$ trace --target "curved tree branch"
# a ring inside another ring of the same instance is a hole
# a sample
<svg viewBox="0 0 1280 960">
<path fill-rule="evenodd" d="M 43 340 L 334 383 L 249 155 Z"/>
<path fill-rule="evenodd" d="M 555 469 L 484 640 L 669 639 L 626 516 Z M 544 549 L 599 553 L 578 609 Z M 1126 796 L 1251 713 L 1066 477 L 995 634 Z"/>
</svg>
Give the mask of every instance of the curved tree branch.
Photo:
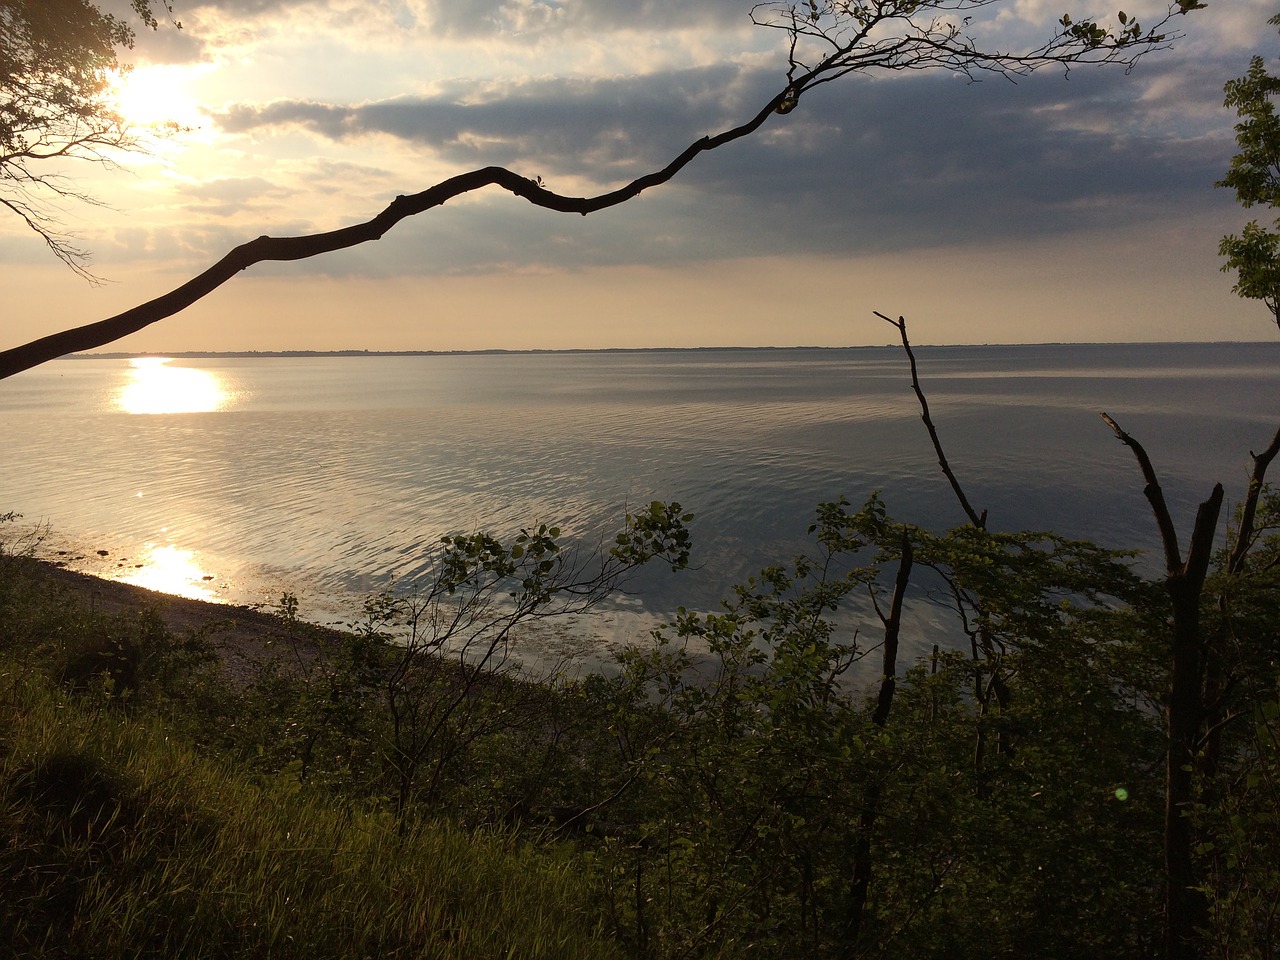
<svg viewBox="0 0 1280 960">
<path fill-rule="evenodd" d="M 428 211 L 464 193 L 495 185 L 548 210 L 585 215 L 624 203 L 652 187 L 666 183 L 701 154 L 752 134 L 774 113 L 789 114 L 807 90 L 848 74 L 935 68 L 952 69 L 971 76 L 978 70 L 1012 77 L 1027 74 L 1042 66 L 1108 62 L 1131 64 L 1144 53 L 1167 46 L 1174 35 L 1158 32 L 1172 17 L 1200 7 L 1199 0 L 1175 0 L 1155 29 L 1143 31 L 1133 22 L 1117 33 L 1090 23 L 1073 25 L 1064 17 L 1061 30 L 1049 43 L 1023 54 L 980 50 L 952 21 L 958 13 L 988 5 L 996 0 L 881 0 L 868 7 L 837 0 L 824 0 L 807 21 L 789 6 L 772 2 L 760 3 L 752 13 L 757 24 L 785 29 L 791 41 L 785 88 L 743 124 L 694 142 L 663 168 L 606 193 L 587 198 L 565 197 L 505 168 L 492 166 L 461 174 L 415 194 L 397 197 L 385 210 L 366 222 L 311 236 L 277 238 L 262 236 L 239 246 L 195 278 L 164 295 L 114 317 L 47 336 L 0 353 L 0 380 L 62 355 L 97 348 L 184 310 L 248 267 L 260 262 L 301 260 L 379 239 L 403 219 Z M 796 42 L 820 40 L 828 52 L 805 62 Z M 887 24 L 899 32 L 895 38 L 875 39 L 874 30 Z M 770 19 L 782 6 L 787 11 L 780 22 Z"/>
<path fill-rule="evenodd" d="M 650 188 L 668 182 L 698 155 L 755 132 L 790 94 L 779 93 L 749 121 L 717 135 L 696 140 L 664 168 L 641 177 L 620 188 L 594 197 L 578 198 L 560 195 L 503 167 L 491 166 L 455 176 L 416 194 L 399 196 L 380 213 L 368 221 L 324 233 L 298 237 L 259 237 L 237 247 L 204 272 L 166 294 L 116 316 L 98 322 L 70 329 L 0 352 L 0 380 L 57 357 L 102 346 L 184 310 L 250 266 L 261 262 L 302 260 L 380 239 L 402 220 L 426 212 L 468 192 L 495 185 L 550 211 L 585 215 L 624 203 Z"/>
<path fill-rule="evenodd" d="M 1103 411 L 1100 416 L 1121 442 L 1130 447 L 1138 463 L 1144 479 L 1144 494 L 1151 505 L 1158 528 L 1165 557 L 1166 573 L 1172 578 L 1182 567 L 1183 563 L 1176 530 L 1151 460 L 1140 443 L 1120 427 L 1118 423 Z"/>
</svg>

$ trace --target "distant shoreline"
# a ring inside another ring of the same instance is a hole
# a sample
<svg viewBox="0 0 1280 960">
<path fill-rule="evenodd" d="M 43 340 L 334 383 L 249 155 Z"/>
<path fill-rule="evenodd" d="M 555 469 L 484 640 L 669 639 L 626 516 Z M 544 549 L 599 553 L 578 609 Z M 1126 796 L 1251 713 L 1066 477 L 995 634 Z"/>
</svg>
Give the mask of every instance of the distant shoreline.
<svg viewBox="0 0 1280 960">
<path fill-rule="evenodd" d="M 138 357 L 190 358 L 262 358 L 279 357 L 292 358 L 448 356 L 591 354 L 750 351 L 882 349 L 898 345 L 892 344 L 857 346 L 786 346 L 667 347 L 603 348 L 545 348 L 512 349 L 496 348 L 465 350 L 361 350 L 354 349 L 326 351 L 310 350 L 250 351 L 181 351 L 173 352 L 151 351 L 82 353 L 71 354 L 59 359 L 120 359 Z"/>
<path fill-rule="evenodd" d="M 550 355 L 672 353 L 794 351 L 835 351 L 901 349 L 900 342 L 879 344 L 830 346 L 807 345 L 781 346 L 618 347 L 586 348 L 538 348 L 516 349 L 495 348 L 466 350 L 375 350 L 353 349 L 334 350 L 222 351 L 119 351 L 70 354 L 56 359 L 123 359 L 146 357 L 181 359 L 224 358 L 331 358 L 376 357 Z M 996 343 L 966 344 L 913 344 L 913 349 L 944 349 L 1070 347 L 1097 347 L 1172 346 L 1203 347 L 1253 345 L 1276 347 L 1275 341 L 1133 341 L 1106 343 L 1045 342 L 1012 344 Z"/>
</svg>

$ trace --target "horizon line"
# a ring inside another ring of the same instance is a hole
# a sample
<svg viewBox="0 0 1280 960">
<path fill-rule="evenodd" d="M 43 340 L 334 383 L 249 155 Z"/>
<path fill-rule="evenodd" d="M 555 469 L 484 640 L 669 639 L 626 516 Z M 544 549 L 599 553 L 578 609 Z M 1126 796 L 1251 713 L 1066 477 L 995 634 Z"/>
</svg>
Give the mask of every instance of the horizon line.
<svg viewBox="0 0 1280 960">
<path fill-rule="evenodd" d="M 814 345 L 736 345 L 661 347 L 501 348 L 373 350 L 352 348 L 329 350 L 289 349 L 273 350 L 255 350 L 113 351 L 72 353 L 56 359 L 199 358 L 231 358 L 284 357 L 288 358 L 331 357 L 509 355 L 699 352 L 723 351 L 860 350 L 901 349 L 900 341 L 881 344 L 870 344 L 830 346 Z M 1053 346 L 1100 347 L 1163 346 L 1276 345 L 1276 340 L 1215 340 L 1207 341 L 1048 341 L 1021 343 L 990 342 L 959 344 L 931 343 L 913 343 L 912 348 L 953 349 L 1001 347 L 1016 348 Z"/>
</svg>

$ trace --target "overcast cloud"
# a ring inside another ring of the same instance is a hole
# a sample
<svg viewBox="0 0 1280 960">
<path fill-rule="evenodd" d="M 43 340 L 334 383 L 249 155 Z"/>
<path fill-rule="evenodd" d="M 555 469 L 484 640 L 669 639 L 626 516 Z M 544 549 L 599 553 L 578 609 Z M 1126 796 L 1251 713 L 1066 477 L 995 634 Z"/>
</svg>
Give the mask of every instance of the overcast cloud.
<svg viewBox="0 0 1280 960">
<path fill-rule="evenodd" d="M 131 57 L 159 95 L 188 98 L 193 130 L 160 145 L 152 158 L 130 159 L 127 173 L 88 170 L 84 183 L 110 206 L 73 224 L 108 276 L 132 264 L 191 273 L 253 236 L 316 233 L 373 217 L 399 193 L 414 193 L 465 170 L 500 164 L 569 196 L 600 193 L 661 168 L 694 141 L 747 121 L 785 85 L 786 52 L 777 33 L 750 26 L 750 5 L 718 0 L 180 0 L 175 11 L 185 26 L 141 34 Z M 771 117 L 758 133 L 697 158 L 672 181 L 624 205 L 585 218 L 550 213 L 491 187 L 396 227 L 393 241 L 294 264 L 254 267 L 254 275 L 421 278 L 678 266 L 735 260 L 894 257 L 909 270 L 916 250 L 977 263 L 991 249 L 990 269 L 1021 283 L 1008 250 L 1049 243 L 1089 252 L 1125 236 L 1125 257 L 1138 248 L 1157 260 L 1172 237 L 1196 238 L 1214 284 L 1228 291 L 1210 260 L 1218 236 L 1246 220 L 1226 191 L 1213 189 L 1234 151 L 1233 116 L 1221 106 L 1222 84 L 1244 72 L 1251 53 L 1274 54 L 1280 42 L 1266 22 L 1272 0 L 1211 0 L 1210 8 L 1176 23 L 1187 35 L 1129 70 L 1113 67 L 1046 70 L 1013 84 L 992 76 L 977 84 L 942 72 L 852 76 L 809 92 L 793 113 Z M 1045 39 L 1063 7 L 1086 9 L 1074 0 L 1011 0 L 986 6 L 974 32 L 996 44 Z M 0 242 L 10 263 L 34 263 L 44 254 L 19 227 L 0 223 Z M 1138 0 L 1129 11 L 1148 19 L 1165 7 L 1159 0 Z"/>
<path fill-rule="evenodd" d="M 716 257 L 777 253 L 790 250 L 863 253 L 996 235 L 1008 238 L 1116 227 L 1231 202 L 1211 189 L 1232 154 L 1231 119 L 1220 107 L 1221 95 L 1205 83 L 1171 92 L 1185 65 L 1152 59 L 1128 76 L 1122 70 L 1077 72 L 1069 79 L 1045 73 L 1014 84 L 992 79 L 977 85 L 946 74 L 854 79 L 813 92 L 792 115 L 773 118 L 762 133 L 699 158 L 678 177 L 682 197 L 667 203 L 656 190 L 645 228 L 652 235 L 671 234 L 674 218 L 683 241 L 668 255 Z M 298 129 L 372 153 L 399 150 L 424 152 L 458 171 L 495 163 L 546 180 L 553 189 L 585 183 L 605 190 L 661 167 L 689 143 L 745 120 L 778 89 L 776 71 L 724 65 L 631 77 L 530 79 L 520 84 L 449 84 L 436 94 L 351 105 L 308 101 L 238 104 L 215 118 L 221 130 L 240 135 Z M 544 212 L 483 255 L 482 262 L 510 264 L 537 248 L 543 262 L 625 262 L 637 254 L 635 223 L 613 235 L 606 225 L 580 232 L 550 253 L 536 238 L 557 228 Z M 1150 122 L 1150 111 L 1176 108 L 1183 123 Z M 497 196 L 488 203 L 501 218 L 522 201 Z M 453 255 L 437 261 L 442 268 L 461 268 Z M 1199 63 L 1196 81 L 1213 72 Z M 591 219 L 617 219 L 610 210 Z"/>
</svg>

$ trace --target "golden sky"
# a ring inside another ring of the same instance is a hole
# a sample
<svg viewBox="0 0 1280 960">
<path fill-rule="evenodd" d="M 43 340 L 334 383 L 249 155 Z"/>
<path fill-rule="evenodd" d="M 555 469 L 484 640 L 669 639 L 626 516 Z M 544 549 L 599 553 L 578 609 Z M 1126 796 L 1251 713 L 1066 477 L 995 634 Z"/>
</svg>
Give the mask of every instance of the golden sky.
<svg viewBox="0 0 1280 960">
<path fill-rule="evenodd" d="M 893 333 L 871 313 L 906 314 L 919 343 L 1267 339 L 1272 332 L 1262 306 L 1237 300 L 1219 269 L 1218 240 L 1250 218 L 1214 185 L 1234 153 L 1233 116 L 1221 106 L 1223 83 L 1245 71 L 1251 53 L 1276 54 L 1271 0 L 1230 0 L 1186 18 L 1173 49 L 1152 54 L 1131 70 L 1088 67 L 973 83 L 941 72 L 845 78 L 818 90 L 752 137 L 697 159 L 672 183 L 591 217 L 550 213 L 493 188 L 401 224 L 378 243 L 296 264 L 257 265 L 190 310 L 120 342 L 120 350 L 457 349 L 889 343 Z M 111 282 L 92 288 L 55 262 L 22 224 L 0 219 L 3 347 L 108 316 L 168 291 L 253 236 L 315 233 L 370 218 L 395 197 L 473 168 L 499 163 L 565 194 L 591 195 L 661 167 L 694 140 L 746 120 L 782 86 L 787 57 L 779 35 L 750 24 L 749 5 L 720 0 L 230 0 L 177 3 L 183 27 L 140 36 L 120 104 L 140 124 L 171 117 L 192 128 L 111 169 L 68 168 L 106 207 L 66 206 L 62 219 L 95 255 L 93 270 Z M 1008 0 L 980 10 L 993 45 L 1049 36 L 1061 12 L 1089 9 L 1069 0 Z M 1146 17 L 1164 6 L 1143 0 L 1128 11 Z"/>
</svg>

